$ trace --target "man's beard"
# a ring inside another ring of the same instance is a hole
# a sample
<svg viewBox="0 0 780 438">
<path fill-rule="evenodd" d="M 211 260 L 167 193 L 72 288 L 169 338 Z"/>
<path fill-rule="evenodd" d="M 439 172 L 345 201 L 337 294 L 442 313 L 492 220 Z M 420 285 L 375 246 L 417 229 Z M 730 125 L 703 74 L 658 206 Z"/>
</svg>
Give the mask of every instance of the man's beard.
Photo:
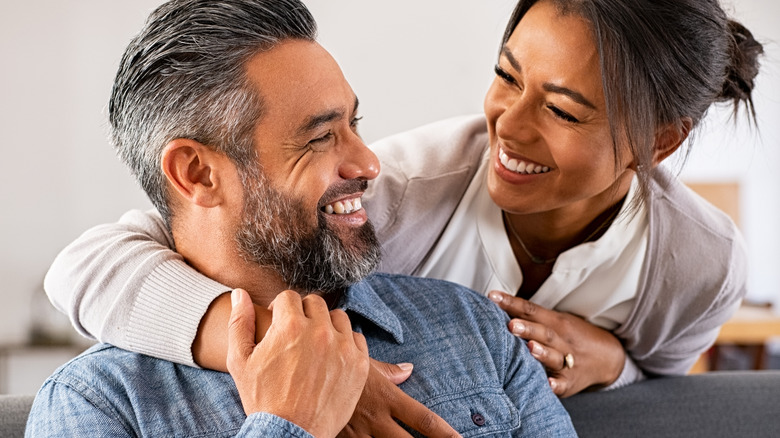
<svg viewBox="0 0 780 438">
<path fill-rule="evenodd" d="M 373 226 L 367 222 L 342 241 L 336 232 L 329 228 L 322 214 L 317 215 L 317 226 L 312 229 L 307 219 L 311 214 L 300 200 L 288 197 L 273 188 L 259 169 L 252 169 L 241 172 L 245 196 L 243 218 L 235 237 L 242 256 L 248 261 L 272 268 L 280 275 L 290 288 L 300 293 L 319 291 L 327 293 L 342 291 L 371 273 L 379 263 L 381 251 Z M 325 199 L 336 199 L 336 194 L 349 194 L 364 190 L 367 182 L 354 180 L 327 191 Z"/>
</svg>

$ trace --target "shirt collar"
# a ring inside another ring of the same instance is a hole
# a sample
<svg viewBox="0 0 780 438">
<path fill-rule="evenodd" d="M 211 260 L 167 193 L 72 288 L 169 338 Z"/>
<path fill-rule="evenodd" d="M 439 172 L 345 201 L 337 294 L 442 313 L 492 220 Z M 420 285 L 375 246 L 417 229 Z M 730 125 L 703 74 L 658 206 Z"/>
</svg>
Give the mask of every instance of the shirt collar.
<svg viewBox="0 0 780 438">
<path fill-rule="evenodd" d="M 365 318 L 392 336 L 396 342 L 400 344 L 404 342 L 403 331 L 401 322 L 392 310 L 385 304 L 372 286 L 370 281 L 371 277 L 368 278 L 350 287 L 344 297 L 339 308 L 345 311 L 349 311 L 357 314 Z"/>
</svg>

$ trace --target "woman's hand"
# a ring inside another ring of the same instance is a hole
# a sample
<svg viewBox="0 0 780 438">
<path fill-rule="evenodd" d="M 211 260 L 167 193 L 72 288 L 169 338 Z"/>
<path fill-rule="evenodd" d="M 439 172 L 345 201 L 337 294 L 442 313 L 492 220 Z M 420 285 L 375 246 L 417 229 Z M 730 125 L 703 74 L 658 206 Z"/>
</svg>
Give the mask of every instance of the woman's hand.
<svg viewBox="0 0 780 438">
<path fill-rule="evenodd" d="M 491 291 L 488 296 L 493 301 L 512 318 L 508 325 L 510 331 L 528 342 L 528 347 L 532 355 L 544 365 L 547 371 L 549 382 L 555 394 L 561 397 L 568 397 L 591 387 L 603 387 L 613 383 L 621 374 L 626 354 L 619 340 L 611 333 L 594 325 L 575 315 L 546 309 L 526 300 L 497 291 Z"/>
<path fill-rule="evenodd" d="M 458 433 L 442 419 L 426 407 L 409 396 L 396 386 L 404 381 L 412 374 L 412 364 L 393 365 L 371 359 L 371 365 L 366 383 L 353 415 L 346 427 L 340 432 L 339 437 L 412 437 L 395 421 L 398 420 L 425 436 L 432 437 L 460 437 Z"/>
</svg>

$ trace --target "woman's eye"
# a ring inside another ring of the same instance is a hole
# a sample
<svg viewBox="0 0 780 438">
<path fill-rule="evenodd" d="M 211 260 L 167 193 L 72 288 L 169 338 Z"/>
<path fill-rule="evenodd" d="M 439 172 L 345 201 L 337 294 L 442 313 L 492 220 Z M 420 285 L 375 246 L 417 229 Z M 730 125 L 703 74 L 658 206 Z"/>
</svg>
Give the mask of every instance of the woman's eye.
<svg viewBox="0 0 780 438">
<path fill-rule="evenodd" d="M 555 115 L 557 117 L 565 121 L 572 123 L 579 123 L 579 120 L 567 113 L 554 106 L 548 106 L 548 107 Z"/>
<path fill-rule="evenodd" d="M 353 130 L 356 130 L 358 126 L 359 122 L 364 118 L 361 116 L 360 117 L 356 117 L 354 118 L 350 121 L 350 125 Z"/>
<path fill-rule="evenodd" d="M 497 64 L 494 68 L 495 74 L 499 77 L 504 81 L 510 84 L 516 84 L 516 82 L 512 76 L 510 75 L 498 65 Z"/>
</svg>

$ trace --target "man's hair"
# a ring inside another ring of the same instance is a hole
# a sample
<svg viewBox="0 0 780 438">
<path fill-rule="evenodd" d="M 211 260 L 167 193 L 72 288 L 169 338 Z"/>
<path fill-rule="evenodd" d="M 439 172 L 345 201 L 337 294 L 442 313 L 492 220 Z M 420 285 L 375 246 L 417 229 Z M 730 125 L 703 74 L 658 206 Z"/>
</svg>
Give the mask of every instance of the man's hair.
<svg viewBox="0 0 780 438">
<path fill-rule="evenodd" d="M 177 138 L 193 139 L 227 155 L 242 171 L 257 165 L 253 142 L 253 130 L 262 115 L 263 101 L 247 79 L 245 64 L 257 53 L 269 50 L 285 40 L 294 39 L 314 41 L 316 37 L 316 22 L 304 4 L 297 0 L 172 0 L 157 8 L 148 18 L 143 29 L 129 44 L 122 58 L 114 83 L 108 110 L 113 144 L 119 156 L 129 167 L 169 227 L 173 212 L 161 163 L 162 151 L 169 142 Z"/>
</svg>

